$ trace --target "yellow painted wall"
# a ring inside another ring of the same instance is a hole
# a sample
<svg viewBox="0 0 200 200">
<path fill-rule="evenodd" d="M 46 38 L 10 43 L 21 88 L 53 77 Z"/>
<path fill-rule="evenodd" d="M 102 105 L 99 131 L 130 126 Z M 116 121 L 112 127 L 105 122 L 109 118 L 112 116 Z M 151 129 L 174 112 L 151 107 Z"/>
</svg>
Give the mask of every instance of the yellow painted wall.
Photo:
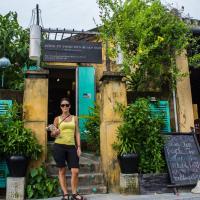
<svg viewBox="0 0 200 200">
<path fill-rule="evenodd" d="M 198 105 L 197 104 L 193 104 L 193 110 L 194 116 L 194 120 L 199 118 L 198 115 Z"/>
<path fill-rule="evenodd" d="M 44 149 L 42 156 L 40 160 L 36 162 L 34 162 L 33 166 L 37 166 L 41 164 L 41 162 L 45 161 L 47 150 L 47 134 L 45 128 L 47 125 L 47 117 L 48 109 L 47 111 L 48 105 L 48 79 L 44 78 L 26 78 L 25 81 L 25 88 L 24 93 L 23 106 L 25 125 L 28 128 L 32 129 L 37 138 L 39 142 L 39 143 L 43 145 L 43 151 Z"/>
<path fill-rule="evenodd" d="M 46 123 L 42 121 L 41 122 L 37 121 L 33 122 L 35 121 L 26 121 L 25 126 L 26 127 L 32 130 L 34 134 L 38 140 L 40 145 L 41 144 L 43 147 L 43 153 L 41 157 L 37 160 L 36 161 L 32 161 L 30 164 L 30 168 L 37 167 L 35 166 L 40 166 L 40 164 L 46 160 L 47 150 L 47 145 L 46 147 L 47 142 L 47 138 L 46 131 L 44 131 L 46 127 Z"/>
<path fill-rule="evenodd" d="M 190 127 L 194 127 L 194 119 L 192 101 L 191 88 L 189 74 L 188 59 L 187 61 L 186 50 L 179 55 L 177 55 L 176 60 L 176 64 L 177 68 L 181 70 L 182 73 L 186 73 L 189 75 L 177 81 L 177 102 L 178 112 L 179 128 L 181 132 L 187 132 L 191 131 Z"/>
<path fill-rule="evenodd" d="M 121 103 L 124 105 L 128 104 L 127 103 L 126 96 L 126 92 L 125 83 L 114 81 L 106 82 L 105 80 L 105 83 L 103 83 L 102 87 L 105 87 L 102 89 L 101 98 L 101 102 L 102 115 L 104 116 L 101 116 L 104 121 L 111 121 L 109 122 L 121 121 L 121 118 L 119 114 L 117 112 L 116 114 L 115 107 L 117 102 Z"/>
<path fill-rule="evenodd" d="M 116 133 L 117 127 L 122 123 L 120 122 L 114 122 L 116 123 L 108 122 L 101 122 L 100 129 L 100 148 L 102 169 L 106 177 L 105 177 L 108 183 L 108 188 L 110 192 L 118 192 L 119 190 L 120 170 L 117 158 L 117 155 L 115 151 L 113 150 L 112 145 L 116 140 Z"/>
<path fill-rule="evenodd" d="M 109 192 L 110 191 L 114 192 L 119 191 L 119 187 L 120 171 L 117 159 L 117 155 L 115 151 L 113 150 L 112 145 L 116 139 L 116 134 L 118 126 L 121 124 L 122 120 L 119 114 L 114 110 L 114 106 L 115 106 L 117 102 L 122 104 L 125 105 L 127 104 L 126 99 L 126 91 L 125 84 L 122 82 L 114 80 L 105 80 L 101 86 L 101 110 L 100 115 L 101 113 L 100 138 L 100 151 L 101 155 L 102 167 L 103 171 L 106 176 L 106 179 L 108 183 Z"/>
</svg>

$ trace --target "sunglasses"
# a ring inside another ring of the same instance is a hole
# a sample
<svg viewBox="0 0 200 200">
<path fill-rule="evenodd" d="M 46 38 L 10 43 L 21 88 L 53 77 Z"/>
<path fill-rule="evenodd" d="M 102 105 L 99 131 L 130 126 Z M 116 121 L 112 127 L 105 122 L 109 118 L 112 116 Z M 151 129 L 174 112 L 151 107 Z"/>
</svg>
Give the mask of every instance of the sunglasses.
<svg viewBox="0 0 200 200">
<path fill-rule="evenodd" d="M 66 106 L 64 107 L 69 107 L 71 105 L 69 104 L 62 104 L 59 106 L 63 107 Z"/>
</svg>

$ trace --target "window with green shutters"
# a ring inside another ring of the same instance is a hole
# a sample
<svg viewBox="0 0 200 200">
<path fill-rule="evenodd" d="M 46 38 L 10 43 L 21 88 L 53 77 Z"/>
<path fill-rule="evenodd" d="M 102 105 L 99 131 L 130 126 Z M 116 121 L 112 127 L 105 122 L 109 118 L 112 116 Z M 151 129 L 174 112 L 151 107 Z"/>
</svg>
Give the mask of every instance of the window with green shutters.
<svg viewBox="0 0 200 200">
<path fill-rule="evenodd" d="M 0 100 L 0 115 L 5 114 L 7 112 L 8 108 L 12 106 L 12 100 Z"/>
<path fill-rule="evenodd" d="M 157 114 L 164 114 L 164 119 L 165 125 L 163 129 L 161 130 L 162 132 L 167 134 L 167 133 L 171 132 L 170 123 L 170 118 L 169 105 L 168 101 L 157 101 L 155 102 L 151 102 L 150 107 L 151 112 L 156 115 Z"/>
</svg>

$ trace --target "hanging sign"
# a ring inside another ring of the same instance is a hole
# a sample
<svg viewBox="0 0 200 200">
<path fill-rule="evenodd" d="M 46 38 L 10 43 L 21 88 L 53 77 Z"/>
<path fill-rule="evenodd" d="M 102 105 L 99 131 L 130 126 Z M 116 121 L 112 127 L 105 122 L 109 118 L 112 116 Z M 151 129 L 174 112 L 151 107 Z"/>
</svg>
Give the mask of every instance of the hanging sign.
<svg viewBox="0 0 200 200">
<path fill-rule="evenodd" d="M 43 46 L 43 61 L 46 62 L 53 62 L 80 63 L 96 63 L 101 64 L 102 62 L 102 45 L 101 43 L 91 42 L 79 41 L 75 41 L 59 40 L 61 41 L 53 40 L 45 40 Z"/>
</svg>

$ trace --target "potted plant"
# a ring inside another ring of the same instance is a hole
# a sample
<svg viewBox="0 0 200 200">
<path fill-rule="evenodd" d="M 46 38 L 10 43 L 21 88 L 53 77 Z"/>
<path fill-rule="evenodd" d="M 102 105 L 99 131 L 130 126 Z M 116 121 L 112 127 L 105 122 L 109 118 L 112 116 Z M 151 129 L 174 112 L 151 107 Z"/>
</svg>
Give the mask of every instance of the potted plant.
<svg viewBox="0 0 200 200">
<path fill-rule="evenodd" d="M 127 113 L 129 109 L 129 107 L 126 108 L 119 104 L 117 106 L 117 110 L 120 111 L 121 114 L 124 122 L 118 127 L 117 132 L 117 140 L 113 145 L 114 150 L 118 151 L 117 152 L 117 156 L 119 163 L 120 168 L 122 173 L 128 174 L 133 173 L 137 173 L 138 171 L 138 159 L 137 148 L 138 144 L 136 139 L 132 134 L 130 121 L 128 121 L 126 120 L 127 116 Z"/>
<path fill-rule="evenodd" d="M 2 116 L 1 115 L 0 128 L 1 128 L 0 133 L 2 140 L 1 138 L 0 146 L 0 150 L 2 153 L 2 155 L 6 160 L 9 171 L 10 176 L 15 177 L 24 177 L 25 175 L 29 160 L 33 160 L 32 159 L 36 160 L 38 158 L 42 151 L 42 147 L 41 146 L 34 135 L 31 130 L 24 127 L 24 123 L 22 119 L 21 118 L 21 111 L 20 113 L 21 107 L 16 103 L 14 103 L 12 107 L 9 111 L 9 112 Z"/>
<path fill-rule="evenodd" d="M 163 147 L 163 139 L 160 131 L 164 123 L 162 116 L 156 116 L 151 114 L 150 107 L 150 101 L 144 98 L 140 98 L 125 108 L 121 106 L 118 106 L 118 110 L 122 110 L 121 111 L 123 122 L 118 128 L 117 133 L 117 141 L 112 145 L 117 152 L 119 162 L 122 173 L 135 173 L 139 171 L 142 172 L 161 172 L 165 165 L 164 159 L 162 155 Z"/>
<path fill-rule="evenodd" d="M 84 122 L 85 128 L 86 139 L 87 145 L 87 150 L 88 150 L 95 153 L 95 155 L 99 155 L 100 151 L 100 107 L 95 103 L 94 107 L 89 107 L 89 113 L 88 115 L 80 116 L 85 119 L 85 124 Z"/>
</svg>

